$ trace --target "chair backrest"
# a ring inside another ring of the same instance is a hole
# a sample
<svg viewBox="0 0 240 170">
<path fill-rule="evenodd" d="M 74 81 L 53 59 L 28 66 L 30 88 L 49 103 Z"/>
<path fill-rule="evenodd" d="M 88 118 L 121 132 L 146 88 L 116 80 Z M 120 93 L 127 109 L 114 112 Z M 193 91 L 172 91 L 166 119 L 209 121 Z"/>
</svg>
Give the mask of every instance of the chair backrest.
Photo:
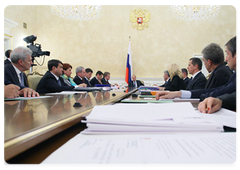
<svg viewBox="0 0 240 170">
<path fill-rule="evenodd" d="M 43 76 L 42 75 L 38 75 L 36 74 L 34 75 L 27 75 L 28 83 L 29 87 L 34 90 L 36 91 L 37 86 L 39 82 Z"/>
</svg>

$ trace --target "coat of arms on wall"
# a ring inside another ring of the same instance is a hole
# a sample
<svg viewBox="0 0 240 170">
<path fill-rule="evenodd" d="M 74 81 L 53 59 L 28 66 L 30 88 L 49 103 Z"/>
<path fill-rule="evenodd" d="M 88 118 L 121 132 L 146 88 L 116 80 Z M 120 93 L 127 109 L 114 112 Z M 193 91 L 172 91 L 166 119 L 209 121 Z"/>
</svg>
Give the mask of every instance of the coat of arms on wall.
<svg viewBox="0 0 240 170">
<path fill-rule="evenodd" d="M 136 28 L 138 30 L 143 30 L 143 29 L 148 27 L 149 25 L 148 26 L 148 22 L 150 19 L 150 14 L 147 10 L 143 10 L 140 8 L 137 10 L 133 10 L 130 15 L 130 19 L 132 22 L 133 28 Z"/>
</svg>

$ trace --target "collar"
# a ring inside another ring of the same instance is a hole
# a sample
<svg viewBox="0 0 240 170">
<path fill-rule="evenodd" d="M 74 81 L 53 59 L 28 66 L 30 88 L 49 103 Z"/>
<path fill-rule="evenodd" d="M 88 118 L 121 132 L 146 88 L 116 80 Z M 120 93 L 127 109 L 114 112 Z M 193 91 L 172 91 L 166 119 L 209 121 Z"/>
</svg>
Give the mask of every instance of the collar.
<svg viewBox="0 0 240 170">
<path fill-rule="evenodd" d="M 55 77 L 58 82 L 59 78 L 59 77 L 55 75 L 55 74 L 50 71 L 51 74 Z"/>
<path fill-rule="evenodd" d="M 18 76 L 20 74 L 21 72 L 16 66 L 15 67 L 13 63 L 12 65 L 15 70 Z"/>
<path fill-rule="evenodd" d="M 80 78 L 81 81 L 83 79 L 79 76 L 77 76 Z"/>
<path fill-rule="evenodd" d="M 193 75 L 192 74 L 192 79 L 194 79 L 194 78 L 197 74 L 201 72 L 201 70 L 197 72 Z"/>
</svg>

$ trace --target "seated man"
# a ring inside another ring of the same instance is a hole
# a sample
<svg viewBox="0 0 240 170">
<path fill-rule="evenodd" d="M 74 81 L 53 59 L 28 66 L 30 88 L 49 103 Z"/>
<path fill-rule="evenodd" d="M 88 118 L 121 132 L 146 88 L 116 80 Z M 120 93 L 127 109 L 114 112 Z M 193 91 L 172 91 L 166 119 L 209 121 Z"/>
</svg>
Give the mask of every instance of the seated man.
<svg viewBox="0 0 240 170">
<path fill-rule="evenodd" d="M 181 71 L 182 71 L 183 79 L 184 82 L 186 87 L 188 86 L 189 82 L 188 72 L 186 68 L 182 68 Z"/>
<path fill-rule="evenodd" d="M 207 81 L 204 75 L 201 71 L 202 67 L 202 61 L 198 58 L 194 57 L 189 59 L 188 67 L 187 68 L 190 74 L 192 74 L 192 77 L 190 78 L 188 86 L 187 85 L 186 90 L 205 89 L 204 88 L 205 86 Z"/>
<path fill-rule="evenodd" d="M 137 88 L 141 86 L 145 86 L 144 85 L 140 80 L 136 80 L 136 75 L 134 75 L 133 74 L 132 79 L 129 84 L 128 86 L 130 87 L 134 87 Z"/>
<path fill-rule="evenodd" d="M 215 88 L 223 85 L 227 83 L 229 79 L 232 74 L 228 66 L 225 66 L 224 61 L 224 53 L 222 49 L 218 44 L 212 43 L 211 43 L 203 49 L 202 53 L 203 55 L 203 61 L 205 66 L 209 73 L 211 73 L 210 77 L 209 77 L 205 86 L 205 89 Z"/>
<path fill-rule="evenodd" d="M 160 87 L 165 87 L 170 86 L 171 82 L 170 80 L 170 76 L 168 70 L 165 70 L 164 73 L 163 77 L 165 82 L 163 85 L 159 86 Z M 161 88 L 160 89 L 161 91 Z"/>
<path fill-rule="evenodd" d="M 102 84 L 101 80 L 103 76 L 103 73 L 101 71 L 97 71 L 96 76 L 91 79 L 90 83 L 93 87 L 97 84 Z"/>
<path fill-rule="evenodd" d="M 71 91 L 76 87 L 72 86 L 69 86 L 66 84 L 61 76 L 63 71 L 63 65 L 61 61 L 54 59 L 48 61 L 48 70 L 42 78 L 39 83 L 36 91 L 40 93 L 40 94 L 45 93 L 49 93 L 65 91 Z"/>
<path fill-rule="evenodd" d="M 4 84 L 6 85 L 10 84 L 14 84 L 20 87 L 21 90 L 24 89 L 23 92 L 24 90 L 23 96 L 26 97 L 31 97 L 39 96 L 39 94 L 33 90 L 34 89 L 29 88 L 26 75 L 25 75 L 24 71 L 29 70 L 32 64 L 32 59 L 31 54 L 32 56 L 32 52 L 29 48 L 23 47 L 17 47 L 11 52 L 10 56 L 12 63 L 4 65 Z"/>
<path fill-rule="evenodd" d="M 85 87 L 87 86 L 85 78 L 86 75 L 85 68 L 81 66 L 80 66 L 76 68 L 76 75 L 73 80 L 73 81 L 78 85 L 82 84 L 86 86 Z"/>
<path fill-rule="evenodd" d="M 7 50 L 5 53 L 6 59 L 4 61 L 4 65 L 9 64 L 11 64 L 10 53 L 13 51 L 11 50 Z"/>
<path fill-rule="evenodd" d="M 221 108 L 225 108 L 234 111 L 236 111 L 236 92 L 234 92 L 230 94 L 226 94 L 216 97 L 218 98 L 209 97 L 207 98 L 198 105 L 198 110 L 203 113 L 213 113 L 221 109 Z"/>
<path fill-rule="evenodd" d="M 104 72 L 103 77 L 101 80 L 102 84 L 109 84 L 110 86 L 110 83 L 108 82 L 110 78 L 110 73 L 108 72 Z"/>
<path fill-rule="evenodd" d="M 166 91 L 162 92 L 158 92 L 156 95 L 156 100 L 163 99 L 181 98 L 186 98 L 184 99 L 193 98 L 200 98 L 200 100 L 203 100 L 208 97 L 215 97 L 226 94 L 227 93 L 232 94 L 230 93 L 236 92 L 236 46 L 236 36 L 234 37 L 226 43 L 225 48 L 226 56 L 226 60 L 231 70 L 235 71 L 234 72 L 231 76 L 227 84 L 224 85 L 216 88 L 206 89 L 202 89 L 187 91 L 184 90 L 172 92 Z"/>
<path fill-rule="evenodd" d="M 85 79 L 86 81 L 87 87 L 91 87 L 92 86 L 90 82 L 90 78 L 91 78 L 93 72 L 92 69 L 88 68 L 85 69 L 86 73 Z"/>
<path fill-rule="evenodd" d="M 5 80 L 5 85 L 7 85 L 7 80 L 9 83 L 10 84 L 15 84 L 22 88 L 28 87 L 28 84 L 26 75 L 24 72 L 24 71 L 29 70 L 32 64 L 32 57 L 31 59 L 32 52 L 31 50 L 25 47 L 18 47 L 12 51 L 11 56 L 12 64 L 8 64 L 4 66 Z"/>
</svg>

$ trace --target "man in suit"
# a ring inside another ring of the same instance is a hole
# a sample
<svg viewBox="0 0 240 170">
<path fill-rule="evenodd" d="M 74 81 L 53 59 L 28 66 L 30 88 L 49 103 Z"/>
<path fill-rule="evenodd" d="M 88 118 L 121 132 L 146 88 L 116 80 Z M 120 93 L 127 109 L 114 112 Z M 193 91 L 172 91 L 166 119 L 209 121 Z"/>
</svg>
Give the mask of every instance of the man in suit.
<svg viewBox="0 0 240 170">
<path fill-rule="evenodd" d="M 132 79 L 129 84 L 128 86 L 131 87 L 137 88 L 141 86 L 145 86 L 144 85 L 140 80 L 136 80 L 136 75 L 134 75 L 133 74 Z"/>
<path fill-rule="evenodd" d="M 45 93 L 49 93 L 65 91 L 71 91 L 76 87 L 72 86 L 69 86 L 66 84 L 61 76 L 63 71 L 63 65 L 61 61 L 54 59 L 48 61 L 48 70 L 42 78 L 39 83 L 36 91 L 40 93 L 40 94 Z"/>
<path fill-rule="evenodd" d="M 76 75 L 73 80 L 77 85 L 82 84 L 86 87 L 87 86 L 85 78 L 86 74 L 85 68 L 81 66 L 80 66 L 76 68 Z"/>
<path fill-rule="evenodd" d="M 192 74 L 192 76 L 187 87 L 186 86 L 186 90 L 188 90 L 203 89 L 205 86 L 207 81 L 205 77 L 201 71 L 202 67 L 202 61 L 198 58 L 194 57 L 189 59 L 188 67 L 187 68 L 189 72 L 189 74 Z"/>
<path fill-rule="evenodd" d="M 104 72 L 103 77 L 101 80 L 102 84 L 109 84 L 110 85 L 109 81 L 110 77 L 110 73 L 108 72 Z"/>
<path fill-rule="evenodd" d="M 96 74 L 96 76 L 91 79 L 90 83 L 93 87 L 97 84 L 102 84 L 101 80 L 103 76 L 103 73 L 101 71 L 97 71 Z"/>
<path fill-rule="evenodd" d="M 14 84 L 20 87 L 20 91 L 21 91 L 20 95 L 22 95 L 25 97 L 32 97 L 39 96 L 39 94 L 28 86 L 27 78 L 24 72 L 24 71 L 29 70 L 32 64 L 32 59 L 31 54 L 32 56 L 32 52 L 29 48 L 23 47 L 17 47 L 12 51 L 10 55 L 12 63 L 4 65 L 4 84 L 6 85 L 10 84 Z"/>
<path fill-rule="evenodd" d="M 87 81 L 85 81 L 87 85 L 87 87 L 91 87 L 92 86 L 90 82 L 90 78 L 91 78 L 93 72 L 92 69 L 88 68 L 85 69 L 86 74 L 85 79 Z"/>
<path fill-rule="evenodd" d="M 183 79 L 184 82 L 186 87 L 188 86 L 189 82 L 188 72 L 186 68 L 182 68 L 181 71 L 182 71 Z"/>
<path fill-rule="evenodd" d="M 9 64 L 11 64 L 10 54 L 12 51 L 13 50 L 8 50 L 5 52 L 6 60 L 4 60 L 4 65 Z"/>
<path fill-rule="evenodd" d="M 165 70 L 164 73 L 163 77 L 165 82 L 163 85 L 162 85 L 158 87 L 165 87 L 170 86 L 171 82 L 170 80 L 170 76 L 168 70 Z M 160 89 L 161 89 L 162 88 L 160 88 Z"/>
<path fill-rule="evenodd" d="M 226 56 L 226 60 L 228 63 L 230 69 L 234 71 L 234 72 L 231 76 L 227 84 L 220 86 L 216 88 L 206 89 L 201 89 L 188 91 L 184 91 L 184 90 L 172 92 L 164 91 L 159 92 L 156 94 L 156 98 L 157 100 L 162 99 L 170 99 L 178 97 L 179 98 L 186 98 L 184 99 L 193 98 L 200 98 L 200 100 L 203 100 L 208 97 L 215 97 L 223 95 L 228 93 L 229 94 L 236 92 L 236 36 L 235 36 L 226 43 L 225 48 Z"/>
<path fill-rule="evenodd" d="M 203 61 L 205 66 L 209 73 L 211 73 L 210 77 L 209 77 L 207 82 L 205 86 L 205 89 L 215 88 L 219 86 L 221 86 L 227 83 L 232 73 L 229 68 L 230 67 L 225 66 L 224 61 L 224 53 L 222 49 L 218 44 L 212 43 L 211 43 L 202 50 L 203 57 Z"/>
</svg>

